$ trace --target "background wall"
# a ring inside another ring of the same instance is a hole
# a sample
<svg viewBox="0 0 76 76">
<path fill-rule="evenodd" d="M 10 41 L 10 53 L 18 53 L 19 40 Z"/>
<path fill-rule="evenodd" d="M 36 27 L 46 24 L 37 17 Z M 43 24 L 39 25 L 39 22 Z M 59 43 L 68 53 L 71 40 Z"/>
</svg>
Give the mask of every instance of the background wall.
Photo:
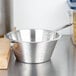
<svg viewBox="0 0 76 76">
<path fill-rule="evenodd" d="M 70 21 L 68 12 L 69 10 L 69 8 L 67 4 L 66 0 L 20 0 L 16 1 L 18 0 L 13 0 L 13 25 L 17 27 L 17 29 L 32 28 L 41 28 L 53 30 L 60 27 L 64 26 L 64 25 L 69 23 Z M 70 29 L 71 31 L 70 27 L 66 29 L 61 32 L 61 33 L 66 34 L 70 34 Z"/>
</svg>

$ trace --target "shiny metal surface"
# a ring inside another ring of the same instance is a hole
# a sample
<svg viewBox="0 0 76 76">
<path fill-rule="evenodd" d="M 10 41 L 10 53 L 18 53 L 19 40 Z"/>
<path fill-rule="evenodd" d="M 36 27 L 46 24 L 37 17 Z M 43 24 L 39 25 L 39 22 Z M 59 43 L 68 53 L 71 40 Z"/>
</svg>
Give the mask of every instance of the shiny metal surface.
<svg viewBox="0 0 76 76">
<path fill-rule="evenodd" d="M 66 28 L 71 26 L 72 25 L 74 24 L 72 23 L 70 23 L 57 29 L 56 27 L 55 31 L 59 31 Z"/>
<path fill-rule="evenodd" d="M 63 36 L 57 43 L 53 54 L 51 60 L 51 61 L 45 63 L 39 64 L 28 64 L 20 63 L 15 61 L 15 57 L 14 57 L 12 53 L 11 58 L 8 70 L 0 70 L 0 76 L 76 76 L 76 47 L 74 46 L 73 45 L 71 40 L 71 36 Z"/>
<path fill-rule="evenodd" d="M 49 58 L 51 57 L 56 44 L 57 40 L 60 39 L 61 36 L 59 34 L 55 32 L 49 31 L 51 30 L 47 30 L 33 29 L 29 29 L 27 30 L 21 30 L 13 32 L 7 34 L 6 37 L 11 40 L 12 43 L 13 41 L 13 45 L 14 44 L 12 48 L 15 54 L 17 60 L 21 62 L 32 63 L 38 63 L 45 62 L 51 59 Z"/>
</svg>

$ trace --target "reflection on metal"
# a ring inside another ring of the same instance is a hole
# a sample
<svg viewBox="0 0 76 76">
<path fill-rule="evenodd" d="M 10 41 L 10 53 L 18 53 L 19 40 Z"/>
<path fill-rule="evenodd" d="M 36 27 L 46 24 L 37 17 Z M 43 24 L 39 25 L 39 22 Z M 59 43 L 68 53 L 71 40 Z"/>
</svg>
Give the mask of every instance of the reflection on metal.
<svg viewBox="0 0 76 76">
<path fill-rule="evenodd" d="M 51 61 L 45 62 L 47 63 L 35 64 L 28 64 L 20 63 L 15 61 L 15 57 L 13 56 L 11 56 L 11 58 L 8 70 L 0 70 L 0 76 L 76 76 L 76 46 L 73 46 L 71 39 L 71 37 L 69 36 L 63 36 L 58 42 L 56 46 L 53 54 L 52 57 Z"/>
</svg>

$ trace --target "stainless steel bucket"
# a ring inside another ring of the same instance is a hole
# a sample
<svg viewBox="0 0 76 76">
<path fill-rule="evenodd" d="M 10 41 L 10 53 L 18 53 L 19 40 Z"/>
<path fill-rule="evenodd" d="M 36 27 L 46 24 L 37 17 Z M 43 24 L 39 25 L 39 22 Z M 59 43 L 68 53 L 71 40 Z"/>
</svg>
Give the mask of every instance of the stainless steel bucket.
<svg viewBox="0 0 76 76">
<path fill-rule="evenodd" d="M 7 38 L 10 39 L 13 44 L 13 46 L 12 47 L 15 54 L 17 60 L 21 62 L 32 63 L 38 63 L 45 62 L 51 59 L 49 58 L 51 57 L 55 47 L 57 40 L 59 40 L 61 36 L 61 34 L 60 36 L 57 32 L 53 32 L 49 30 L 35 29 L 28 29 L 26 30 L 18 30 L 14 32 L 11 32 L 6 35 Z"/>
</svg>

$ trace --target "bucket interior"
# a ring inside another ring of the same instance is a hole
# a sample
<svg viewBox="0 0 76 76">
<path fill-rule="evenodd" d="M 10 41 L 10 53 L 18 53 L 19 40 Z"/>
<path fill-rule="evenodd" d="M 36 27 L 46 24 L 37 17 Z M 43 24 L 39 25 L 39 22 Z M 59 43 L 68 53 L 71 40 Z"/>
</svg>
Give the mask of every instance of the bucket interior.
<svg viewBox="0 0 76 76">
<path fill-rule="evenodd" d="M 33 29 L 29 30 L 20 30 L 13 32 L 8 33 L 7 35 L 8 39 L 12 40 L 13 41 L 26 42 L 41 42 L 46 41 L 53 40 L 59 37 L 59 34 L 55 32 L 53 32 L 49 30 L 36 30 Z"/>
</svg>

